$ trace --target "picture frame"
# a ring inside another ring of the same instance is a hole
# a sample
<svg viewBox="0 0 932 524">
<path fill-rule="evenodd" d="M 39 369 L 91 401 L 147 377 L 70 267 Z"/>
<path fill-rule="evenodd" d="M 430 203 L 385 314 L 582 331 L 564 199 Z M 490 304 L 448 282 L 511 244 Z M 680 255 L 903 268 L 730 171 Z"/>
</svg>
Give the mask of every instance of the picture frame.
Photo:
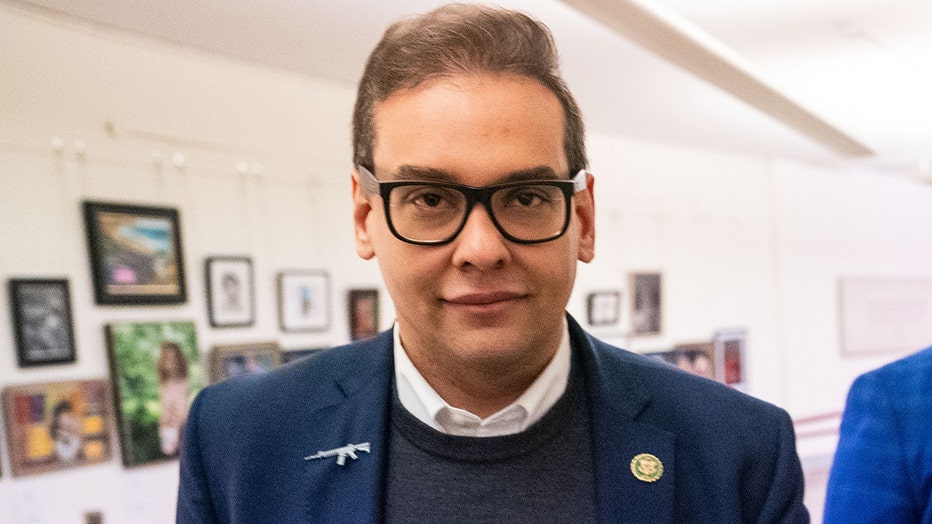
<svg viewBox="0 0 932 524">
<path fill-rule="evenodd" d="M 186 302 L 186 291 L 181 236 L 178 211 L 172 208 L 84 201 L 84 214 L 92 277 L 96 304 L 108 305 L 178 304 Z"/>
<path fill-rule="evenodd" d="M 631 334 L 636 335 L 657 335 L 661 333 L 663 321 L 662 310 L 662 274 L 658 272 L 636 272 L 629 275 L 631 302 Z"/>
<path fill-rule="evenodd" d="M 255 320 L 255 304 L 253 267 L 251 258 L 243 256 L 216 256 L 205 259 L 205 279 L 207 287 L 207 298 L 209 323 L 213 327 L 245 327 L 253 325 Z"/>
<path fill-rule="evenodd" d="M 647 353 L 645 355 L 661 360 L 686 372 L 713 380 L 720 381 L 716 365 L 716 358 L 712 342 L 689 343 L 677 344 L 672 349 Z"/>
<path fill-rule="evenodd" d="M 40 383 L 4 387 L 2 397 L 11 466 L 13 476 L 30 475 L 107 462 L 112 459 L 113 447 L 111 436 L 113 427 L 107 381 L 102 379 Z"/>
<path fill-rule="evenodd" d="M 282 361 L 282 353 L 277 342 L 261 342 L 257 343 L 214 346 L 211 350 L 210 357 L 210 382 L 214 383 L 240 376 L 260 374 L 270 371 L 280 366 Z"/>
<path fill-rule="evenodd" d="M 587 294 L 587 318 L 589 326 L 609 326 L 616 325 L 620 322 L 621 316 L 621 291 L 600 291 Z"/>
<path fill-rule="evenodd" d="M 348 292 L 348 313 L 350 332 L 351 341 L 364 340 L 373 338 L 379 333 L 379 290 L 374 289 L 353 289 Z"/>
<path fill-rule="evenodd" d="M 284 331 L 294 332 L 303 331 L 324 331 L 330 326 L 330 303 L 329 276 L 327 272 L 316 270 L 290 270 L 280 272 L 278 276 L 278 290 L 280 327 Z"/>
<path fill-rule="evenodd" d="M 729 386 L 742 391 L 746 391 L 747 387 L 745 359 L 747 332 L 744 328 L 721 329 L 714 332 L 712 341 L 716 360 L 716 374 L 720 381 Z"/>
<path fill-rule="evenodd" d="M 174 459 L 180 450 L 181 433 L 190 403 L 204 384 L 204 373 L 199 353 L 195 323 L 190 321 L 166 321 L 162 322 L 124 322 L 108 324 L 105 328 L 114 405 L 123 463 L 127 467 Z"/>
<path fill-rule="evenodd" d="M 282 366 L 308 358 L 327 349 L 325 346 L 320 348 L 289 349 L 281 351 Z"/>
<path fill-rule="evenodd" d="M 8 280 L 9 297 L 13 329 L 16 341 L 18 365 L 22 367 L 30 367 L 59 364 L 76 362 L 76 351 L 69 285 L 67 279 L 23 279 L 16 278 Z"/>
</svg>

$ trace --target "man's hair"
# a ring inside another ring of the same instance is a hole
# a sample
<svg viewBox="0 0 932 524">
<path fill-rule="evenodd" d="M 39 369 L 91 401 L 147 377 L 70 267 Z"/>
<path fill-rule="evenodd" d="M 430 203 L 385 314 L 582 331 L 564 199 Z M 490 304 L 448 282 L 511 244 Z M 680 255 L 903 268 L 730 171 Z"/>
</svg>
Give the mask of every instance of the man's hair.
<svg viewBox="0 0 932 524">
<path fill-rule="evenodd" d="M 398 90 L 415 87 L 428 79 L 480 74 L 515 74 L 536 80 L 555 95 L 562 107 L 564 116 L 564 148 L 571 175 L 587 166 L 582 118 L 577 104 L 560 74 L 557 53 L 551 33 L 545 25 L 519 12 L 490 7 L 462 4 L 449 4 L 428 13 L 396 22 L 388 28 L 370 56 L 359 85 L 353 118 L 353 132 L 354 164 L 374 168 L 373 151 L 376 138 L 374 128 L 374 107 Z"/>
</svg>

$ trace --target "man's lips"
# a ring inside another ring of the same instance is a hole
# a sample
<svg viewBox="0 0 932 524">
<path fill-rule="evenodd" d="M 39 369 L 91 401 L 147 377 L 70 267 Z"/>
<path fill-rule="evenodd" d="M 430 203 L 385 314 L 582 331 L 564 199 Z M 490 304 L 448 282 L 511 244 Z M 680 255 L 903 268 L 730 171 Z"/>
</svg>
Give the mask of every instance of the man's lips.
<svg viewBox="0 0 932 524">
<path fill-rule="evenodd" d="M 505 291 L 498 291 L 496 292 L 482 292 L 458 294 L 444 299 L 443 301 L 454 305 L 469 306 L 487 306 L 525 298 L 527 294 Z"/>
</svg>

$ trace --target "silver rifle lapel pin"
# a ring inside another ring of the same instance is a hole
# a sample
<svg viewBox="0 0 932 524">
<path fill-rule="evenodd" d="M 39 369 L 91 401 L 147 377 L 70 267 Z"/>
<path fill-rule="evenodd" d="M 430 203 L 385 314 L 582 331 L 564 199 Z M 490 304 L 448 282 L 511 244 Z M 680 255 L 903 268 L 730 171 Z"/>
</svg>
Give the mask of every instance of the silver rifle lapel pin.
<svg viewBox="0 0 932 524">
<path fill-rule="evenodd" d="M 370 453 L 370 442 L 365 442 L 358 444 L 349 444 L 345 446 L 323 451 L 318 451 L 318 453 L 304 457 L 304 460 L 312 460 L 337 456 L 337 464 L 341 466 L 345 465 L 347 456 L 354 460 L 358 459 L 357 451 Z"/>
</svg>

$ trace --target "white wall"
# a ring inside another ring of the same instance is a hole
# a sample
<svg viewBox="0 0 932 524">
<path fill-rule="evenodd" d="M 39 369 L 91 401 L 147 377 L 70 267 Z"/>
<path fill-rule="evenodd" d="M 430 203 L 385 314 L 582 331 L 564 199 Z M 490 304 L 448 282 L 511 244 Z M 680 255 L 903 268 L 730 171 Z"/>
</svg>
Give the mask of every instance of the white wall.
<svg viewBox="0 0 932 524">
<path fill-rule="evenodd" d="M 351 236 L 348 170 L 350 165 L 349 126 L 353 89 L 232 62 L 151 41 L 25 14 L 7 5 L 0 7 L 0 277 L 66 277 L 70 280 L 78 351 L 77 364 L 29 369 L 17 368 L 10 323 L 0 321 L 0 386 L 59 380 L 108 377 L 103 325 L 118 320 L 194 320 L 203 352 L 216 344 L 277 339 L 285 349 L 331 345 L 348 340 L 344 293 L 351 287 L 381 286 L 376 265 L 356 258 Z M 838 336 L 837 280 L 844 275 L 932 277 L 932 188 L 878 175 L 835 172 L 764 159 L 751 159 L 638 142 L 618 137 L 592 136 L 589 144 L 597 195 L 597 258 L 581 270 L 569 311 L 584 320 L 587 292 L 619 288 L 628 299 L 628 271 L 657 269 L 664 273 L 665 329 L 660 337 L 627 338 L 627 310 L 621 326 L 592 332 L 638 351 L 667 348 L 674 343 L 707 340 L 718 327 L 745 327 L 748 331 L 748 392 L 787 408 L 796 417 L 840 410 L 853 376 L 899 355 L 842 356 Z M 177 207 L 181 214 L 189 300 L 180 306 L 119 307 L 94 305 L 80 205 L 83 199 L 148 203 Z M 168 522 L 173 519 L 176 463 L 125 469 L 116 455 L 110 463 L 37 476 L 12 478 L 5 434 L 0 437 L 0 522 L 78 522 L 85 511 L 103 509 L 107 522 Z M 257 323 L 251 328 L 213 329 L 207 323 L 202 269 L 204 257 L 229 254 L 250 255 L 256 267 Z M 332 277 L 332 328 L 324 333 L 284 334 L 278 328 L 274 282 L 277 271 L 295 268 L 326 269 Z M 258 178 L 236 172 L 239 162 L 262 168 Z M 382 324 L 390 326 L 393 308 L 383 293 Z M 805 452 L 824 456 L 833 446 L 831 439 Z M 162 135 L 162 141 L 133 137 L 135 130 Z M 186 157 L 181 171 L 171 163 L 176 152 Z M 53 136 L 62 139 L 60 154 L 50 146 Z M 0 294 L 0 309 L 8 310 L 6 292 Z M 105 131 L 106 121 L 115 123 L 116 136 Z"/>
</svg>

